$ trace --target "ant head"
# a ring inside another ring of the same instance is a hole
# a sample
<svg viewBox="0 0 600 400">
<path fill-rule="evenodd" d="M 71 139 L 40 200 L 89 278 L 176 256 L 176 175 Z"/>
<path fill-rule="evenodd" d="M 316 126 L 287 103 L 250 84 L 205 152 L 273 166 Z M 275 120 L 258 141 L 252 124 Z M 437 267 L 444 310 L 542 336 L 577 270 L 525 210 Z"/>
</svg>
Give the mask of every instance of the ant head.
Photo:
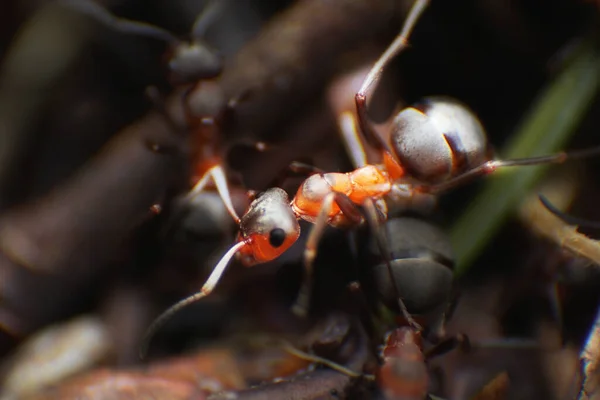
<svg viewBox="0 0 600 400">
<path fill-rule="evenodd" d="M 271 188 L 258 196 L 251 204 L 248 210 L 241 219 L 239 239 L 247 244 L 240 251 L 243 261 L 247 266 L 270 261 L 278 257 L 288 249 L 298 239 L 300 232 L 300 227 L 296 217 L 290 205 L 287 193 L 279 188 Z"/>
<path fill-rule="evenodd" d="M 425 315 L 435 311 L 446 305 L 451 296 L 453 285 L 453 259 L 452 248 L 445 233 L 435 226 L 419 219 L 404 217 L 389 220 L 385 225 L 391 248 L 392 258 L 391 263 L 393 278 L 396 282 L 396 287 L 391 280 L 388 268 L 384 262 L 377 263 L 372 270 L 373 277 L 376 289 L 382 302 L 394 310 L 398 309 L 397 300 L 400 295 L 411 314 Z M 381 261 L 376 244 L 371 243 L 371 252 Z M 394 290 L 397 286 L 399 293 Z"/>
<path fill-rule="evenodd" d="M 167 55 L 167 63 L 170 75 L 170 81 L 175 84 L 179 84 L 192 83 L 201 80 L 209 79 L 218 76 L 221 72 L 223 67 L 221 58 L 211 49 L 204 43 L 197 38 L 190 42 L 184 41 L 178 42 L 172 46 L 171 50 Z"/>
<path fill-rule="evenodd" d="M 429 97 L 418 103 L 401 111 L 395 118 L 391 138 L 391 143 L 396 156 L 405 170 L 416 179 L 428 183 L 437 183 L 458 175 L 464 172 L 470 167 L 478 166 L 487 160 L 489 155 L 487 140 L 484 129 L 475 115 L 467 106 L 453 99 L 442 97 Z"/>
</svg>

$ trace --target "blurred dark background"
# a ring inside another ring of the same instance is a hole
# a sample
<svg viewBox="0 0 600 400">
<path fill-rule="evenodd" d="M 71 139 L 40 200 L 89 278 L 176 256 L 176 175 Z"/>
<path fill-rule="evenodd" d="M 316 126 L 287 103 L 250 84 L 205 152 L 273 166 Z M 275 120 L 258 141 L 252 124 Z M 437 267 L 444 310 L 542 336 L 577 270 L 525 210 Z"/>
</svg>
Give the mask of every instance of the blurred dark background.
<svg viewBox="0 0 600 400">
<path fill-rule="evenodd" d="M 156 87 L 169 108 L 185 85 L 171 85 L 165 66 L 165 41 L 117 30 L 69 2 L 7 0 L 0 3 L 0 321 L 4 374 L 13 369 L 15 349 L 39 330 L 86 312 L 100 315 L 111 339 L 111 356 L 104 366 L 138 365 L 137 347 L 145 328 L 160 311 L 201 286 L 208 272 L 234 240 L 236 228 L 217 202 L 208 200 L 179 224 L 176 234 L 166 235 L 164 227 L 179 195 L 188 189 L 196 142 L 172 127 L 181 120 L 167 121 L 145 89 Z M 216 138 L 242 211 L 245 203 L 244 188 L 259 192 L 271 186 L 290 162 L 299 159 L 327 171 L 348 171 L 352 168 L 340 142 L 333 114 L 323 95 L 334 77 L 373 62 L 398 32 L 411 1 L 341 1 L 321 2 L 317 13 L 309 9 L 317 2 L 241 0 L 225 2 L 201 37 L 223 60 L 223 73 L 196 86 L 198 114 L 210 114 L 231 99 L 241 99 Z M 600 4 L 585 0 L 433 1 L 413 32 L 411 47 L 391 64 L 370 110 L 375 121 L 385 121 L 396 104 L 408 105 L 427 95 L 453 96 L 471 107 L 480 118 L 494 149 L 501 149 L 543 93 L 587 41 L 596 39 Z M 561 398 L 577 368 L 575 361 L 597 311 L 599 281 L 596 267 L 531 232 L 530 222 L 514 213 L 477 257 L 459 284 L 463 295 L 451 328 L 481 338 L 524 338 L 543 341 L 543 350 L 495 349 L 493 354 L 457 355 L 443 360 L 439 395 L 449 399 L 469 398 L 472 388 L 491 378 L 473 370 L 508 371 L 512 382 L 510 398 Z M 195 345 L 258 332 L 305 332 L 308 322 L 295 320 L 288 312 L 302 277 L 301 255 L 309 224 L 303 224 L 302 240 L 278 260 L 249 269 L 233 264 L 214 295 L 178 314 L 154 339 L 149 359 L 184 353 Z M 314 318 L 335 310 L 356 311 L 348 304 L 347 285 L 359 267 L 344 232 L 330 229 L 318 249 Z M 108 0 L 95 2 L 117 16 L 156 25 L 184 39 L 209 2 L 197 0 L 150 1 Z M 600 221 L 597 158 L 552 168 L 549 181 L 565 172 L 577 185 L 570 213 Z M 471 203 L 486 178 L 443 196 L 429 220 L 447 231 Z M 598 101 L 592 101 L 565 149 L 578 149 L 600 145 Z M 552 370 L 541 368 L 560 353 L 571 360 Z M 293 196 L 302 178 L 287 180 L 284 187 Z M 264 152 L 245 144 L 259 141 L 268 144 Z M 156 203 L 163 207 L 158 216 L 149 209 Z M 598 230 L 585 228 L 583 232 L 597 238 Z M 203 88 L 215 84 L 218 96 Z"/>
</svg>

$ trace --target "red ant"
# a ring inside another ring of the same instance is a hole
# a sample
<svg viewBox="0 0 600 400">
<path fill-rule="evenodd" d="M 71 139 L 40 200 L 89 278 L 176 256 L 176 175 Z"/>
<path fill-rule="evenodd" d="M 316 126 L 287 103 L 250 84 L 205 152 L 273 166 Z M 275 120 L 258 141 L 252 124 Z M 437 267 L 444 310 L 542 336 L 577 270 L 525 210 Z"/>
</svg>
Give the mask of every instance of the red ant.
<svg viewBox="0 0 600 400">
<path fill-rule="evenodd" d="M 570 158 L 594 155 L 600 152 L 598 148 L 569 154 L 562 152 L 554 155 L 511 160 L 490 160 L 490 152 L 485 132 L 474 113 L 464 105 L 449 98 L 431 97 L 401 111 L 395 116 L 390 134 L 391 149 L 373 130 L 367 112 L 367 97 L 378 83 L 384 69 L 394 57 L 407 48 L 409 36 L 429 0 L 415 0 L 401 32 L 373 66 L 355 97 L 358 124 L 352 113 L 343 114 L 344 130 L 354 134 L 345 134 L 349 146 L 359 157 L 356 170 L 346 173 L 326 173 L 314 168 L 299 168 L 313 174 L 301 184 L 294 198 L 290 201 L 286 192 L 279 188 L 268 189 L 254 200 L 241 218 L 235 213 L 228 195 L 227 181 L 221 167 L 216 166 L 208 170 L 191 192 L 190 197 L 202 191 L 210 181 L 214 182 L 228 210 L 239 227 L 237 242 L 229 249 L 218 263 L 199 292 L 175 304 L 158 317 L 147 330 L 141 349 L 143 354 L 152 335 L 176 312 L 210 294 L 217 284 L 231 259 L 238 253 L 245 266 L 251 266 L 274 260 L 287 250 L 298 238 L 300 233 L 299 218 L 316 224 L 309 235 L 304 254 L 305 276 L 294 310 L 304 315 L 308 307 L 311 288 L 313 263 L 320 238 L 327 224 L 338 227 L 358 226 L 366 220 L 375 225 L 387 218 L 384 196 L 407 199 L 423 193 L 436 194 L 458 186 L 476 177 L 488 174 L 502 167 L 534 165 L 545 163 L 561 163 Z M 382 164 L 369 164 L 357 133 L 359 126 L 367 141 L 382 155 Z M 391 275 L 391 267 L 385 238 L 375 230 L 377 241 Z M 412 318 L 400 296 L 397 301 L 404 317 L 418 332 L 422 329 Z"/>
</svg>

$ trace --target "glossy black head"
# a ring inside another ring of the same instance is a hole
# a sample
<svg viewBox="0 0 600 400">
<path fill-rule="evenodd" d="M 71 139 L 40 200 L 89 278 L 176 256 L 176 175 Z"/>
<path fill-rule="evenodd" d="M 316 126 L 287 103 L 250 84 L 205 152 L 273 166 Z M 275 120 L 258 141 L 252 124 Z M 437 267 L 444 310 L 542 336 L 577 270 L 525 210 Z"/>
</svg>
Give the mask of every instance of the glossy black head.
<svg viewBox="0 0 600 400">
<path fill-rule="evenodd" d="M 385 225 L 389 245 L 392 252 L 392 269 L 399 293 L 411 314 L 425 314 L 446 304 L 451 298 L 453 287 L 453 253 L 448 239 L 444 232 L 432 224 L 413 218 L 403 217 L 389 220 Z M 381 301 L 392 309 L 397 310 L 397 294 L 392 283 L 386 263 L 378 256 L 378 262 L 372 268 L 372 278 Z M 376 243 L 372 242 L 370 246 L 372 255 L 379 256 Z"/>
<path fill-rule="evenodd" d="M 418 103 L 401 111 L 395 118 L 390 140 L 394 153 L 404 168 L 413 177 L 427 183 L 435 183 L 443 181 L 455 176 L 486 161 L 489 153 L 486 134 L 476 115 L 465 105 L 453 99 L 441 97 L 429 97 Z"/>
</svg>

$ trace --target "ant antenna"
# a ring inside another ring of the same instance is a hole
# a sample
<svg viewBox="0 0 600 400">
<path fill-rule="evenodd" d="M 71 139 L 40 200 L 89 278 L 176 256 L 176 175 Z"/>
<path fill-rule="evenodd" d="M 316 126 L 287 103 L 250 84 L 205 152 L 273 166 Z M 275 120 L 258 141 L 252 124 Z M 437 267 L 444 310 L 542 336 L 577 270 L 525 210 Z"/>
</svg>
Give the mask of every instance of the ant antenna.
<svg viewBox="0 0 600 400">
<path fill-rule="evenodd" d="M 600 146 L 589 149 L 567 152 L 560 152 L 553 155 L 524 158 L 505 160 L 494 160 L 488 161 L 450 180 L 436 184 L 430 185 L 417 185 L 416 190 L 420 192 L 436 194 L 466 183 L 478 177 L 492 173 L 498 169 L 507 167 L 524 166 L 533 166 L 543 164 L 561 164 L 568 160 L 582 159 L 594 156 L 600 155 Z"/>
<path fill-rule="evenodd" d="M 178 302 L 163 312 L 160 316 L 155 319 L 146 332 L 142 340 L 139 351 L 140 358 L 144 359 L 148 349 L 151 340 L 159 329 L 171 318 L 182 309 L 198 301 L 211 293 L 219 281 L 229 262 L 238 251 L 247 244 L 242 241 L 232 246 L 225 254 L 218 263 L 200 290 L 196 293 Z"/>
<path fill-rule="evenodd" d="M 564 222 L 569 225 L 575 225 L 595 229 L 600 229 L 600 222 L 586 220 L 582 218 L 575 217 L 563 212 L 557 208 L 543 195 L 539 194 L 538 197 L 540 201 L 546 209 L 559 218 Z"/>
<path fill-rule="evenodd" d="M 94 1 L 90 0 L 58 0 L 58 3 L 74 9 L 95 19 L 99 22 L 116 31 L 121 32 L 154 38 L 171 44 L 180 42 L 180 40 L 170 32 L 166 30 L 148 23 L 117 17 L 111 13 Z"/>
</svg>

